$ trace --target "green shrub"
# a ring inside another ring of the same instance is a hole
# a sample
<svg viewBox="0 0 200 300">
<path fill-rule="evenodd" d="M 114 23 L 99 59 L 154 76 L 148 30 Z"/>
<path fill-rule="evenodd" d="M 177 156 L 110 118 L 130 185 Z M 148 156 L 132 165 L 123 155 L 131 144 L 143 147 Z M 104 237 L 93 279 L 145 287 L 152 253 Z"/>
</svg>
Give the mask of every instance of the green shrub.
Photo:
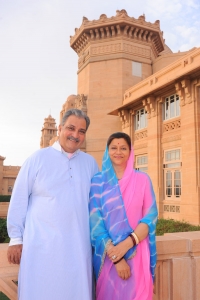
<svg viewBox="0 0 200 300">
<path fill-rule="evenodd" d="M 200 231 L 200 226 L 195 226 L 183 221 L 182 222 L 171 219 L 159 219 L 157 224 L 156 233 L 157 236 L 163 235 L 165 233 L 184 232 L 193 231 Z"/>
<path fill-rule="evenodd" d="M 0 202 L 10 202 L 11 195 L 0 195 Z"/>
<path fill-rule="evenodd" d="M 0 243 L 7 242 L 9 241 L 9 239 L 7 231 L 6 219 L 1 219 L 0 217 Z"/>
</svg>

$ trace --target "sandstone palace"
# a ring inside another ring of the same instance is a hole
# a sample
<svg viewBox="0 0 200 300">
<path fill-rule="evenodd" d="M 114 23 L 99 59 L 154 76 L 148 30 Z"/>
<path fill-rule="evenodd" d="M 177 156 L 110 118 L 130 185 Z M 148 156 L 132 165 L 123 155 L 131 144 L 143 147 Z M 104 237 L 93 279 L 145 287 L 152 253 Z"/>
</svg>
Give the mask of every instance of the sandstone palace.
<svg viewBox="0 0 200 300">
<path fill-rule="evenodd" d="M 79 108 L 86 112 L 91 120 L 91 125 L 88 131 L 86 141 L 82 150 L 94 156 L 100 165 L 107 138 L 112 132 L 121 131 L 128 133 L 131 137 L 135 153 L 135 168 L 148 173 L 153 183 L 158 205 L 160 217 L 189 221 L 194 224 L 200 224 L 200 101 L 200 48 L 194 48 L 185 52 L 173 53 L 166 44 L 158 20 L 153 23 L 146 22 L 144 14 L 137 19 L 129 16 L 125 10 L 116 11 L 116 16 L 109 18 L 103 13 L 98 20 L 89 21 L 85 16 L 80 27 L 75 29 L 75 34 L 70 37 L 70 46 L 77 53 L 78 63 L 78 73 L 77 95 L 70 95 L 61 110 L 60 117 L 70 108 Z M 57 131 L 55 120 L 50 116 L 44 120 L 40 147 L 46 147 L 52 144 L 57 138 Z"/>
</svg>

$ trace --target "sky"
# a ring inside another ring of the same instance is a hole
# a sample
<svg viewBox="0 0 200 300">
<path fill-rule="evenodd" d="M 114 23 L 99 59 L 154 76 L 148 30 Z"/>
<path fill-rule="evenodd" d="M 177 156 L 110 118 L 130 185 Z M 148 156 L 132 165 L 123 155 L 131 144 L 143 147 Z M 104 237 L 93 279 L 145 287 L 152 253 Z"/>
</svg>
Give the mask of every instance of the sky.
<svg viewBox="0 0 200 300">
<path fill-rule="evenodd" d="M 51 114 L 59 125 L 59 113 L 68 96 L 72 94 L 77 94 L 77 75 L 78 55 L 70 48 L 69 39 L 70 35 L 74 36 L 74 29 L 81 26 L 83 15 L 90 20 L 99 19 L 101 14 L 105 14 L 109 17 L 116 15 L 116 10 L 125 9 L 130 17 L 137 18 L 144 13 L 146 17 L 146 21 L 153 22 L 160 19 L 160 27 L 164 34 L 165 42 L 173 52 L 186 51 L 194 47 L 200 47 L 200 0 L 97 0 L 0 0 L 0 156 L 6 157 L 3 165 L 10 165 L 21 166 L 25 159 L 40 148 L 41 131 L 45 117 Z"/>
</svg>

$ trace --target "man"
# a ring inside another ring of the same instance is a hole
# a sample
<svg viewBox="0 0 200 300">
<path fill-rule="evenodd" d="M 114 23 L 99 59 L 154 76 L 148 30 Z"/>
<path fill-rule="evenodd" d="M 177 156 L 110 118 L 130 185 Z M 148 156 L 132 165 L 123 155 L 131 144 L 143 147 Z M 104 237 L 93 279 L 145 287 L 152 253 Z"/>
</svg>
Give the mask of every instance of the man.
<svg viewBox="0 0 200 300">
<path fill-rule="evenodd" d="M 51 147 L 41 149 L 28 158 L 22 167 L 17 178 L 12 195 L 8 215 L 8 231 L 11 241 L 8 250 L 8 259 L 10 263 L 20 264 L 18 288 L 18 296 L 20 300 L 92 300 L 92 278 L 91 251 L 89 229 L 88 203 L 91 177 L 98 172 L 98 167 L 93 157 L 79 150 L 85 139 L 85 135 L 90 122 L 89 118 L 80 110 L 73 109 L 66 112 L 59 128 L 59 140 Z"/>
</svg>

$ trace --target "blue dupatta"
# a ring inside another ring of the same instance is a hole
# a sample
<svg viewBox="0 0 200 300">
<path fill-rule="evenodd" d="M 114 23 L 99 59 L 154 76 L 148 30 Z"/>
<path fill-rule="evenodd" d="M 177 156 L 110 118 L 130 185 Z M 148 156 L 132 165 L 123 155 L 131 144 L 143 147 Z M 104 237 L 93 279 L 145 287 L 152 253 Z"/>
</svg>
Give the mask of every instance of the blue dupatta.
<svg viewBox="0 0 200 300">
<path fill-rule="evenodd" d="M 92 179 L 90 194 L 90 201 L 89 205 L 90 215 L 91 241 L 93 249 L 93 264 L 96 278 L 98 279 L 105 259 L 107 247 L 111 241 L 115 245 L 116 245 L 127 238 L 133 231 L 128 221 L 122 196 L 118 181 L 108 153 L 108 148 L 106 147 L 102 163 L 102 172 L 97 173 Z M 156 258 L 157 260 L 156 248 L 155 233 L 157 218 L 157 207 L 156 205 L 155 196 L 151 182 L 147 174 L 148 180 L 150 183 L 150 189 L 152 200 L 153 198 L 152 205 L 140 222 L 148 224 L 149 230 L 149 238 L 150 260 L 150 267 L 153 280 L 155 276 Z M 132 258 L 136 252 L 136 245 L 126 253 L 124 257 L 126 260 Z M 133 155 L 132 151 L 130 155 Z"/>
</svg>

